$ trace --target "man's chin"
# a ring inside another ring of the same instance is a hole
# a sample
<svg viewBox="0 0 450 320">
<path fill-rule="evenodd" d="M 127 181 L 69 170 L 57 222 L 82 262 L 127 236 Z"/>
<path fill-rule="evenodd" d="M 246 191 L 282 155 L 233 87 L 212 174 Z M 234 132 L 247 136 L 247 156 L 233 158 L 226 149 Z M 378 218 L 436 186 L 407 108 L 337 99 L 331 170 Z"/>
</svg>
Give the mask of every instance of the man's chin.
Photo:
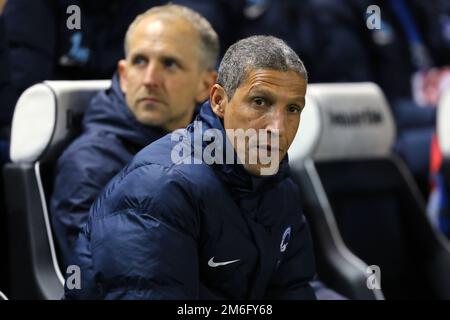
<svg viewBox="0 0 450 320">
<path fill-rule="evenodd" d="M 155 111 L 150 111 L 152 112 L 142 112 L 139 114 L 135 115 L 137 120 L 142 124 L 150 126 L 159 127 L 163 127 L 165 122 L 164 122 L 163 118 L 159 112 Z"/>
<path fill-rule="evenodd" d="M 267 165 L 257 164 L 245 164 L 244 167 L 246 171 L 255 176 L 262 176 L 260 177 L 267 176 L 271 176 L 277 174 L 279 170 L 279 163 L 271 163 Z"/>
</svg>

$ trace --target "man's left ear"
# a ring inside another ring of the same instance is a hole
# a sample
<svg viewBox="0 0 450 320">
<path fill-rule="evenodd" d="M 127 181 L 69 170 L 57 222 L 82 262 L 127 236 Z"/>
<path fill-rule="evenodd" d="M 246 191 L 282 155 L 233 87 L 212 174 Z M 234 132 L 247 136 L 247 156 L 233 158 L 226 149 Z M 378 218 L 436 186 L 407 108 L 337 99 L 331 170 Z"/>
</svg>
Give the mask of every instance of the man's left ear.
<svg viewBox="0 0 450 320">
<path fill-rule="evenodd" d="M 215 84 L 217 77 L 217 71 L 213 70 L 212 71 L 208 70 L 203 73 L 201 81 L 199 83 L 196 96 L 195 99 L 197 103 L 201 103 L 205 101 L 209 96 L 211 87 Z"/>
<path fill-rule="evenodd" d="M 210 102 L 211 108 L 216 115 L 220 118 L 223 119 L 225 114 L 225 110 L 228 103 L 228 98 L 225 91 L 223 87 L 218 84 L 214 84 L 211 89 L 210 94 Z"/>
<path fill-rule="evenodd" d="M 121 89 L 124 94 L 126 93 L 127 85 L 127 76 L 126 74 L 127 62 L 125 59 L 121 59 L 120 61 L 119 59 L 118 65 L 119 81 Z"/>
</svg>

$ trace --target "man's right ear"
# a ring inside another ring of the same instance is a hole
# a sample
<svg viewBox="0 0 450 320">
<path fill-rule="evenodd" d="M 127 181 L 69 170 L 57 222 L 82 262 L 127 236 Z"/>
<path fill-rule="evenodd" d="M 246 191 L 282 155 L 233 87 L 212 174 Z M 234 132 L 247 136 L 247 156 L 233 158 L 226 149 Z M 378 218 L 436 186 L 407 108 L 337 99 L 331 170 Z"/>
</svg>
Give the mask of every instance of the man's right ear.
<svg viewBox="0 0 450 320">
<path fill-rule="evenodd" d="M 210 94 L 210 101 L 211 107 L 213 111 L 218 117 L 223 119 L 224 117 L 225 110 L 227 106 L 228 102 L 228 98 L 225 91 L 223 87 L 218 84 L 214 84 L 211 89 Z"/>
<path fill-rule="evenodd" d="M 126 93 L 127 83 L 127 76 L 126 74 L 127 62 L 125 59 L 121 59 L 118 63 L 118 69 L 120 85 L 121 89 L 124 94 Z"/>
</svg>

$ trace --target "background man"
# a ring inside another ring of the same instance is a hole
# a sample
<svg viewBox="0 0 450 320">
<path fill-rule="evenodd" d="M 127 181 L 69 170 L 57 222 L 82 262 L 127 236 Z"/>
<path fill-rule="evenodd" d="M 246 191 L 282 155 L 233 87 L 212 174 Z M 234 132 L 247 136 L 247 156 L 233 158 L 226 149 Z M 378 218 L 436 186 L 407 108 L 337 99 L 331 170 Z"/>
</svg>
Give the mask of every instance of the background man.
<svg viewBox="0 0 450 320">
<path fill-rule="evenodd" d="M 210 87 L 214 84 L 217 73 L 214 69 L 219 51 L 218 36 L 207 21 L 197 13 L 185 7 L 176 5 L 166 5 L 152 8 L 136 18 L 127 31 L 125 42 L 126 60 L 120 60 L 118 64 L 118 75 L 113 76 L 111 88 L 98 94 L 92 101 L 83 119 L 83 134 L 71 144 L 58 161 L 54 191 L 51 201 L 52 222 L 61 251 L 65 266 L 82 225 L 86 222 L 89 208 L 108 181 L 143 147 L 175 129 L 184 127 L 192 121 L 196 105 L 207 99 Z"/>
</svg>

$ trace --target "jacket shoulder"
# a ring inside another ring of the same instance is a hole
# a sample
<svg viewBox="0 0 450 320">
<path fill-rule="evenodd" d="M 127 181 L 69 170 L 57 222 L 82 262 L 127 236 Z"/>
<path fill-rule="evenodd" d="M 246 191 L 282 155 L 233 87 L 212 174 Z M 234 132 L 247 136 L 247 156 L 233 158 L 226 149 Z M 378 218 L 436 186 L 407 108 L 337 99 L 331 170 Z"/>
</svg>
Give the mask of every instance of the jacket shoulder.
<svg viewBox="0 0 450 320">
<path fill-rule="evenodd" d="M 98 131 L 87 131 L 74 140 L 64 151 L 58 160 L 59 163 L 63 163 L 68 161 L 73 162 L 83 162 L 87 161 L 98 162 L 107 161 L 109 160 L 123 162 L 124 160 L 128 161 L 132 156 L 123 143 L 123 142 L 114 135 L 106 132 Z"/>
<path fill-rule="evenodd" d="M 63 196 L 73 196 L 74 190 L 70 191 L 70 189 L 80 190 L 81 185 L 89 189 L 94 188 L 99 190 L 105 186 L 112 177 L 120 171 L 131 158 L 132 156 L 117 138 L 99 133 L 87 133 L 76 139 L 63 153 L 58 160 L 55 175 L 55 186 L 59 185 L 63 191 Z M 56 186 L 55 190 L 59 189 Z"/>
</svg>

